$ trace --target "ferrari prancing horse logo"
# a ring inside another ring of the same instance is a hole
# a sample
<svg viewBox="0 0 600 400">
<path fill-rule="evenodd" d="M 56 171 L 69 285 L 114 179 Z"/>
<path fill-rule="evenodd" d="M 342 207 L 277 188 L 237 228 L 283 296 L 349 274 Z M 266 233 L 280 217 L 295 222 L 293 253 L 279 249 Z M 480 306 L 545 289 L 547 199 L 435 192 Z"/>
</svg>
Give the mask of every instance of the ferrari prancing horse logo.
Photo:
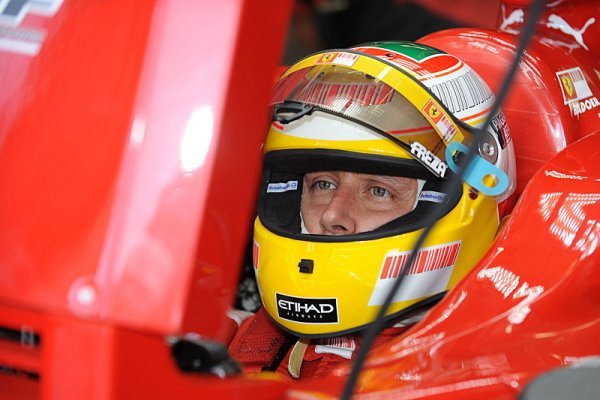
<svg viewBox="0 0 600 400">
<path fill-rule="evenodd" d="M 561 77 L 561 81 L 566 94 L 567 94 L 569 98 L 573 97 L 574 90 L 572 81 L 568 75 L 564 75 Z"/>
<path fill-rule="evenodd" d="M 436 107 L 432 105 L 429 109 L 428 112 L 431 118 L 435 120 L 439 115 L 439 111 Z"/>
<path fill-rule="evenodd" d="M 329 62 L 333 60 L 334 59 L 336 54 L 334 53 L 328 53 L 324 55 L 323 56 L 321 59 L 322 62 Z"/>
<path fill-rule="evenodd" d="M 574 67 L 569 69 L 556 72 L 556 76 L 560 85 L 565 105 L 568 105 L 573 116 L 578 116 L 590 110 L 600 107 L 600 102 L 592 91 L 582 70 L 580 67 Z"/>
</svg>

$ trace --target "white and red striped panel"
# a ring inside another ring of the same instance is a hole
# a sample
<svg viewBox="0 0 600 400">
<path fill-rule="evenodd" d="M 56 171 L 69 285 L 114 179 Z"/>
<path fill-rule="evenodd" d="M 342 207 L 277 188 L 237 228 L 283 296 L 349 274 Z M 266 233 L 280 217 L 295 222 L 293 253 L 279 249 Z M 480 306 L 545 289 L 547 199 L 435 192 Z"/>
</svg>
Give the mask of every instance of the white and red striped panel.
<svg viewBox="0 0 600 400">
<path fill-rule="evenodd" d="M 408 276 L 420 273 L 439 269 L 454 265 L 460 246 L 460 242 L 455 242 L 447 245 L 437 246 L 422 249 L 417 255 L 415 261 L 411 267 L 407 272 Z M 386 256 L 381 270 L 380 279 L 393 278 L 397 277 L 402 267 L 408 260 L 410 256 L 410 252 L 403 252 Z"/>
<path fill-rule="evenodd" d="M 461 245 L 461 241 L 457 241 L 424 248 L 419 251 L 413 264 L 406 273 L 403 283 L 394 298 L 393 302 L 406 301 L 425 297 L 442 292 L 447 289 L 447 285 L 457 259 Z M 382 305 L 384 300 L 403 267 L 409 261 L 410 251 L 399 252 L 392 251 L 387 253 L 383 261 L 377 281 L 368 305 Z"/>
</svg>

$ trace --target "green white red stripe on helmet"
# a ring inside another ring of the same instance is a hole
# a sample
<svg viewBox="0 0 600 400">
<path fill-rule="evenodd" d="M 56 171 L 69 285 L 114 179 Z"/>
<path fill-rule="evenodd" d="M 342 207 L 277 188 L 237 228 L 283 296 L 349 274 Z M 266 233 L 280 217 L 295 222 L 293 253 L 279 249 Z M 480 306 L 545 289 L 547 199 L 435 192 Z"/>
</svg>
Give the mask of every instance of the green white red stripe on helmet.
<svg viewBox="0 0 600 400">
<path fill-rule="evenodd" d="M 483 84 L 482 79 L 468 66 L 454 56 L 433 48 L 415 43 L 401 42 L 380 42 L 352 48 L 353 50 L 382 59 L 397 66 L 417 79 L 458 118 L 471 124 L 475 117 L 491 107 L 494 99 L 493 94 L 487 85 Z"/>
</svg>

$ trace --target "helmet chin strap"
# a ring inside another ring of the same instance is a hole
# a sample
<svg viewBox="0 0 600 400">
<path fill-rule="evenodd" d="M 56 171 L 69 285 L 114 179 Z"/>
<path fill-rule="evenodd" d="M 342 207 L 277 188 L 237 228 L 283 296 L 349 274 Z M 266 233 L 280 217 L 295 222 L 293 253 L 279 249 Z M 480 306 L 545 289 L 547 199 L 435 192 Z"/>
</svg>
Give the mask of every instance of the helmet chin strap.
<svg viewBox="0 0 600 400">
<path fill-rule="evenodd" d="M 417 190 L 414 203 L 412 208 L 411 211 L 415 209 L 417 206 L 419 201 L 418 200 L 421 192 L 425 183 L 425 180 L 419 179 L 417 179 Z M 310 234 L 310 233 L 305 226 L 301 211 L 300 213 L 300 217 L 301 233 L 304 234 Z"/>
</svg>

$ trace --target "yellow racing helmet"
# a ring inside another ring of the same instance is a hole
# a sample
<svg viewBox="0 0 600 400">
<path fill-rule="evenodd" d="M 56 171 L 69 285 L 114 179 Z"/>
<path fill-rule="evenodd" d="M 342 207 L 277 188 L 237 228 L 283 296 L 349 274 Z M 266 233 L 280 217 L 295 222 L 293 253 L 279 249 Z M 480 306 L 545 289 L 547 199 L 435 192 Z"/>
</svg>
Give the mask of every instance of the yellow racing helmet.
<svg viewBox="0 0 600 400">
<path fill-rule="evenodd" d="M 425 216 L 436 211 L 442 214 L 408 270 L 385 317 L 390 318 L 407 314 L 438 299 L 458 283 L 482 256 L 494 238 L 502 217 L 511 207 L 515 189 L 515 160 L 509 130 L 502 112 L 495 114 L 487 132 L 476 130 L 489 115 L 495 97 L 488 86 L 471 68 L 455 57 L 428 46 L 406 42 L 377 42 L 345 50 L 327 51 L 308 56 L 285 71 L 274 87 L 272 99 L 273 117 L 266 141 L 262 184 L 254 230 L 253 262 L 263 305 L 274 322 L 285 330 L 302 337 L 323 337 L 339 335 L 363 329 L 373 320 L 425 227 Z M 338 171 L 415 178 L 419 183 L 412 210 L 372 231 L 333 236 L 307 233 L 300 212 L 305 174 L 318 171 Z M 447 186 L 448 178 L 455 173 L 468 146 L 479 137 L 478 152 L 466 174 L 459 195 L 452 195 Z"/>
</svg>

